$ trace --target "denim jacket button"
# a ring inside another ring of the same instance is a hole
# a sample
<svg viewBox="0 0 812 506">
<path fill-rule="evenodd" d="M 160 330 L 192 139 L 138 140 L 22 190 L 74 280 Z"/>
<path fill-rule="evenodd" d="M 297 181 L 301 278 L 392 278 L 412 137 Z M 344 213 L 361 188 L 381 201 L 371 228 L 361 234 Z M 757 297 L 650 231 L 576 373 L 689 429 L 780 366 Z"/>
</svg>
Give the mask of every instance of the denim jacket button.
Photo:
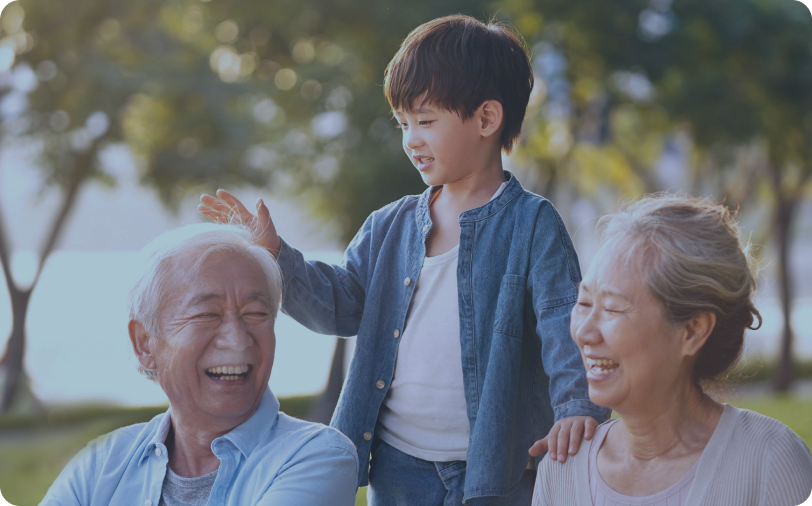
<svg viewBox="0 0 812 506">
<path fill-rule="evenodd" d="M 408 286 L 411 284 L 411 279 L 408 277 L 406 277 L 404 281 L 404 283 L 407 287 Z"/>
<path fill-rule="evenodd" d="M 363 436 L 364 440 L 369 441 L 372 439 L 372 434 L 369 432 L 365 432 Z"/>
<path fill-rule="evenodd" d="M 378 380 L 376 383 L 376 387 L 379 389 L 383 389 L 385 385 L 385 382 L 382 380 Z"/>
<path fill-rule="evenodd" d="M 429 227 L 429 225 L 428 224 L 424 225 L 424 226 L 422 230 L 423 233 L 426 233 L 428 231 Z"/>
<path fill-rule="evenodd" d="M 400 334 L 399 330 L 397 329 L 393 332 L 394 338 L 398 338 Z"/>
</svg>

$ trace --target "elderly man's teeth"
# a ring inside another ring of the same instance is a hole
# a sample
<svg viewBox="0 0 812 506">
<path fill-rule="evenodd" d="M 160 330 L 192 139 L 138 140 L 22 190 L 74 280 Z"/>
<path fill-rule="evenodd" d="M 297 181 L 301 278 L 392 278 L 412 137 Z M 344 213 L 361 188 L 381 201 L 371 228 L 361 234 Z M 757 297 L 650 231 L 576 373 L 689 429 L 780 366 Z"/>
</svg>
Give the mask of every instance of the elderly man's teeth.
<svg viewBox="0 0 812 506">
<path fill-rule="evenodd" d="M 220 366 L 209 368 L 204 372 L 211 376 L 215 376 L 219 379 L 224 380 L 235 380 L 239 379 L 248 372 L 250 367 L 247 365 L 229 366 Z"/>
</svg>

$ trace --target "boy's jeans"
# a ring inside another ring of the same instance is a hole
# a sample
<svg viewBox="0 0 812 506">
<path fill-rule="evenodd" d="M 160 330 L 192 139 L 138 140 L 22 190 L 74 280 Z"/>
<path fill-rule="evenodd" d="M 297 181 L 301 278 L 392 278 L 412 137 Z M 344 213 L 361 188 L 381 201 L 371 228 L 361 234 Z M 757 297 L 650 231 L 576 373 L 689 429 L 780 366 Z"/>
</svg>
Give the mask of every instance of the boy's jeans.
<svg viewBox="0 0 812 506">
<path fill-rule="evenodd" d="M 403 453 L 376 437 L 372 444 L 372 457 L 367 496 L 369 506 L 462 506 L 466 468 L 466 461 L 430 462 Z M 531 503 L 536 474 L 536 470 L 526 470 L 521 480 L 519 488 L 514 494 L 508 497 L 483 497 L 470 499 L 467 506 L 529 506 Z"/>
</svg>

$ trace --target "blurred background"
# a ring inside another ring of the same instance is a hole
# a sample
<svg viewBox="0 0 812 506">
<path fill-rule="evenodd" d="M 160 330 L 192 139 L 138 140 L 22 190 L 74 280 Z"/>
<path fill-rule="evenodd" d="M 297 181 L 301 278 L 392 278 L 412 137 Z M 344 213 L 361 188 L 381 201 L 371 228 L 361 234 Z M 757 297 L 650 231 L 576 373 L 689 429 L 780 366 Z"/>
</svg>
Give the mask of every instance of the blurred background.
<svg viewBox="0 0 812 506">
<path fill-rule="evenodd" d="M 138 250 L 162 231 L 200 220 L 195 206 L 200 193 L 227 187 L 249 204 L 261 195 L 269 205 L 280 234 L 311 258 L 335 262 L 370 211 L 426 188 L 400 147 L 400 137 L 382 93 L 383 70 L 409 31 L 434 17 L 459 13 L 512 24 L 526 40 L 536 79 L 519 147 L 504 161 L 526 187 L 550 199 L 562 213 L 585 270 L 596 249 L 595 222 L 623 201 L 664 189 L 710 197 L 733 208 L 760 264 L 758 306 L 765 320 L 762 329 L 748 333 L 744 360 L 725 385 L 713 387 L 719 400 L 756 410 L 785 422 L 812 446 L 812 46 L 812 14 L 796 0 L 459 0 L 400 2 L 388 0 L 16 0 L 0 14 L 0 261 L 5 289 L 0 292 L 0 491 L 11 504 L 37 504 L 66 462 L 92 438 L 120 426 L 147 420 L 167 407 L 162 390 L 138 374 L 127 336 L 127 294 Z M 271 384 L 287 413 L 327 423 L 352 353 L 353 341 L 315 335 L 283 315 L 277 324 L 278 349 Z"/>
</svg>

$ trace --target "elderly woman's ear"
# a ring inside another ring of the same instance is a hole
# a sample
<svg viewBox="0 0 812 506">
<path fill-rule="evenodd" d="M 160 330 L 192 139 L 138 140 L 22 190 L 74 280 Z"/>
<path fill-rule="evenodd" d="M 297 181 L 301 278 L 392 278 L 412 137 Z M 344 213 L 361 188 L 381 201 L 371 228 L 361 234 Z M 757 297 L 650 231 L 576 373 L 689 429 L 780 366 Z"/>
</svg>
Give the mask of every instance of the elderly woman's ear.
<svg viewBox="0 0 812 506">
<path fill-rule="evenodd" d="M 716 314 L 711 311 L 705 311 L 695 316 L 683 325 L 682 346 L 684 356 L 696 356 L 705 344 L 715 327 L 716 321 Z"/>
<path fill-rule="evenodd" d="M 128 325 L 129 336 L 136 356 L 141 365 L 147 369 L 155 369 L 156 365 L 150 347 L 150 338 L 141 322 L 135 320 L 131 320 Z"/>
</svg>

